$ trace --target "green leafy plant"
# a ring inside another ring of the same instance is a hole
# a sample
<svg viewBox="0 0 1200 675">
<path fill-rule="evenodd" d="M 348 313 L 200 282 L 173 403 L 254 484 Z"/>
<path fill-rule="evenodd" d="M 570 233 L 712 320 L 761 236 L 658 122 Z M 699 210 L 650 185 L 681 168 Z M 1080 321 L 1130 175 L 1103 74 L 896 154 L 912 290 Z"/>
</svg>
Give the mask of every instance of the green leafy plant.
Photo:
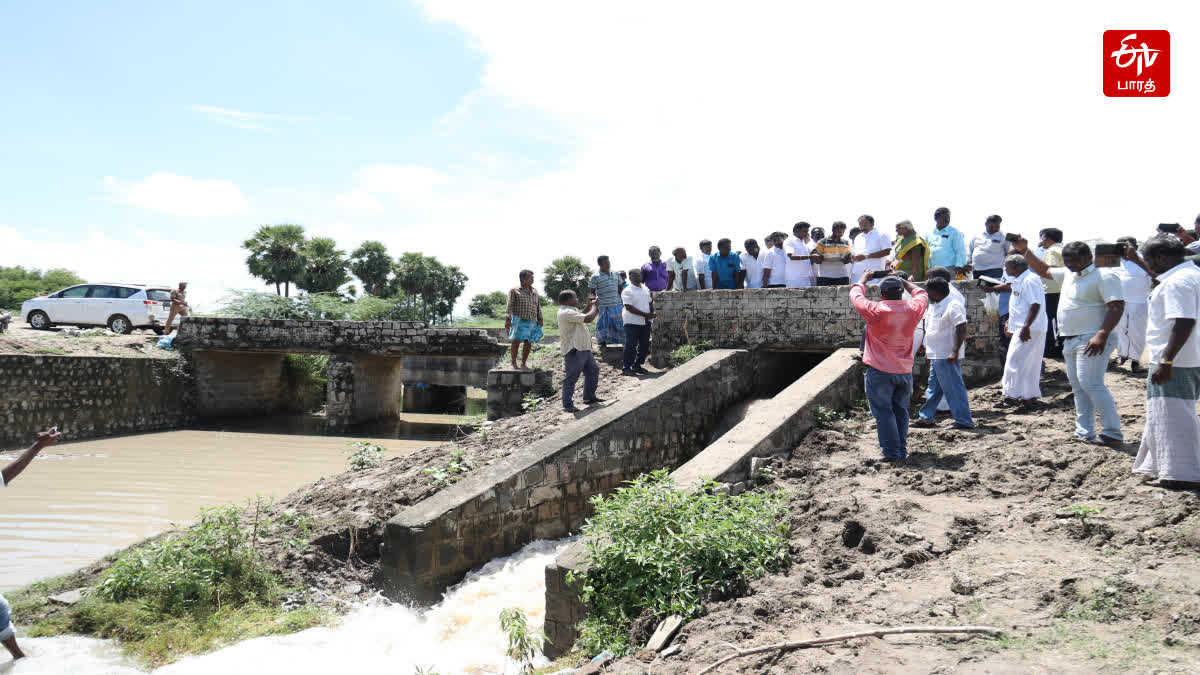
<svg viewBox="0 0 1200 675">
<path fill-rule="evenodd" d="M 450 460 L 444 465 L 425 469 L 424 473 L 430 477 L 430 484 L 436 488 L 441 489 L 456 483 L 462 475 L 471 469 L 465 458 L 465 451 L 456 449 L 451 452 Z"/>
<path fill-rule="evenodd" d="M 499 618 L 502 631 L 508 636 L 508 646 L 505 653 L 507 657 L 520 664 L 520 674 L 526 675 L 534 672 L 533 661 L 546 639 L 543 633 L 533 633 L 529 632 L 525 613 L 521 609 L 514 607 L 503 609 Z"/>
<path fill-rule="evenodd" d="M 818 406 L 813 412 L 813 424 L 816 428 L 823 429 L 832 428 L 845 420 L 845 416 L 843 412 L 823 406 Z"/>
<path fill-rule="evenodd" d="M 544 399 L 531 393 L 526 393 L 522 399 L 522 408 L 526 413 L 535 411 L 539 409 L 543 403 Z"/>
<path fill-rule="evenodd" d="M 1103 507 L 1096 507 L 1080 504 L 1073 504 L 1066 508 L 1067 512 L 1075 516 L 1079 521 L 1082 529 L 1085 533 L 1089 531 L 1090 525 L 1087 520 L 1088 516 L 1098 515 L 1103 511 Z"/>
<path fill-rule="evenodd" d="M 710 342 L 703 339 L 699 339 L 689 344 L 681 345 L 673 350 L 670 355 L 670 361 L 673 366 L 679 366 L 697 357 L 707 351 L 714 349 L 714 345 Z"/>
<path fill-rule="evenodd" d="M 383 463 L 384 449 L 378 445 L 363 441 L 350 442 L 348 447 L 344 452 L 347 456 L 352 469 L 358 471 L 379 466 Z"/>
<path fill-rule="evenodd" d="M 715 490 L 719 485 L 709 480 L 694 491 L 678 490 L 666 470 L 641 476 L 605 497 L 593 497 L 594 516 L 583 525 L 589 568 L 579 576 L 570 575 L 569 580 L 579 588 L 590 615 L 580 625 L 579 647 L 592 655 L 608 648 L 621 655 L 633 649 L 628 637 L 630 622 L 646 608 L 658 616 L 680 615 L 689 620 L 703 614 L 706 599 L 735 597 L 747 592 L 749 581 L 790 565 L 785 495 L 781 492 L 750 491 L 735 497 Z"/>
</svg>

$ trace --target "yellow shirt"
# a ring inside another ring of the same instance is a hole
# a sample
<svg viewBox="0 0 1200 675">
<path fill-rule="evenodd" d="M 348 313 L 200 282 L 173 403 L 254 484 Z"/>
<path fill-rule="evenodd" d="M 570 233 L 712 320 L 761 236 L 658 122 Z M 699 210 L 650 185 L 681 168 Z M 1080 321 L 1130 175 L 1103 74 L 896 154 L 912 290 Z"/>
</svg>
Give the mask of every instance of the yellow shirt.
<svg viewBox="0 0 1200 675">
<path fill-rule="evenodd" d="M 585 315 L 576 308 L 564 305 L 559 308 L 557 315 L 560 334 L 560 348 L 564 356 L 573 349 L 580 351 L 593 351 L 591 335 L 584 320 Z"/>
<path fill-rule="evenodd" d="M 1062 245 L 1057 243 L 1047 249 L 1041 259 L 1050 267 L 1065 267 L 1065 263 L 1062 255 Z M 1043 279 L 1044 292 L 1048 294 L 1061 292 L 1062 282 L 1061 278 L 1053 279 Z"/>
</svg>

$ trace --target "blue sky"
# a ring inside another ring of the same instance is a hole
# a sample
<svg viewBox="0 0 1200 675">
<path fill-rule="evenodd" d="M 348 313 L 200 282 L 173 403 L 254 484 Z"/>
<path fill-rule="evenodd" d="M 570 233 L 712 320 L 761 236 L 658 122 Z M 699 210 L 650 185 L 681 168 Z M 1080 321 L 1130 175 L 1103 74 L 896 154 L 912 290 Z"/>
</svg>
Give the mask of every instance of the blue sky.
<svg viewBox="0 0 1200 675">
<path fill-rule="evenodd" d="M 1195 116 L 1200 65 L 1194 3 L 1147 6 L 1113 2 L 1015 3 L 988 8 L 939 1 L 902 6 L 891 3 L 605 3 L 416 0 L 410 2 L 2 3 L 0 17 L 0 265 L 69 266 L 91 279 L 167 282 L 188 278 L 197 301 L 209 305 L 230 288 L 260 287 L 244 273 L 240 243 L 261 223 L 296 222 L 351 249 L 364 239 L 382 239 L 395 254 L 415 249 L 461 266 L 471 279 L 466 296 L 510 286 L 523 266 L 538 270 L 557 255 L 611 255 L 619 268 L 642 263 L 648 245 L 694 247 L 699 239 L 758 237 L 802 219 L 819 225 L 872 212 L 887 231 L 902 218 L 927 226 L 937 205 L 951 207 L 956 225 L 972 233 L 989 213 L 1001 213 L 1010 232 L 1059 225 L 1072 237 L 1142 234 L 1159 222 L 1191 222 L 1199 210 Z M 1174 91 L 1167 99 L 1106 100 L 1100 92 L 1102 30 L 1123 27 L 1171 30 Z"/>
</svg>

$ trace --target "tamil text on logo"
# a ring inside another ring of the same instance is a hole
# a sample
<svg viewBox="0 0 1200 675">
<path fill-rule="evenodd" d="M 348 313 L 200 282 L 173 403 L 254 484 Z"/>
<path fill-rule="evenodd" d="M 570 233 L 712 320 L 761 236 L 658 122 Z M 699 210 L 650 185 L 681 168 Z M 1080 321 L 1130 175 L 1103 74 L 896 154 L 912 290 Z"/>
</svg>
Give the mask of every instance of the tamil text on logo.
<svg viewBox="0 0 1200 675">
<path fill-rule="evenodd" d="M 1105 95 L 1111 97 L 1166 97 L 1170 91 L 1170 36 L 1167 30 L 1108 30 L 1103 35 L 1103 85 Z"/>
</svg>

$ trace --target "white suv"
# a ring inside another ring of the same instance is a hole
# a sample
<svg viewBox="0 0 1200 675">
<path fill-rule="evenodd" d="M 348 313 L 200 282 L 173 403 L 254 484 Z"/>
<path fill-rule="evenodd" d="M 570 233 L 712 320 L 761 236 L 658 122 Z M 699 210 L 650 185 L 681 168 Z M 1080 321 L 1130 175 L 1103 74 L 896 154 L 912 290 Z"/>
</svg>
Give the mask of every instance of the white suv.
<svg viewBox="0 0 1200 675">
<path fill-rule="evenodd" d="M 21 319 L 35 329 L 44 330 L 56 325 L 103 326 L 116 333 L 127 334 L 136 328 L 150 328 L 161 335 L 170 307 L 170 289 L 166 287 L 154 287 L 137 284 L 84 284 L 67 288 L 46 296 L 38 297 L 24 302 L 21 309 Z"/>
</svg>

